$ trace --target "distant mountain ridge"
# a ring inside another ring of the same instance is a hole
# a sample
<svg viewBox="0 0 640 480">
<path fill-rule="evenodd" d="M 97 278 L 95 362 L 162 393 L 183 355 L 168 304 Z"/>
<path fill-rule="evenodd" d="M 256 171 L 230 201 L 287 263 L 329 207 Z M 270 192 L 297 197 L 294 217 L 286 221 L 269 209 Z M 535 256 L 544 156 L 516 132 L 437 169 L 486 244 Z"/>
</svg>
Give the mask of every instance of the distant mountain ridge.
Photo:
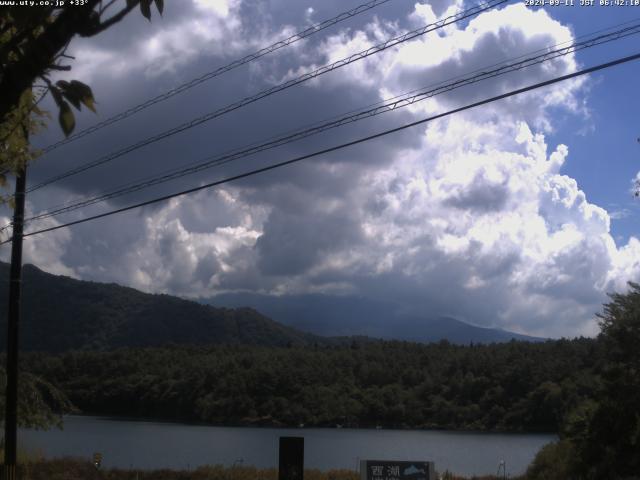
<svg viewBox="0 0 640 480">
<path fill-rule="evenodd" d="M 291 327 L 323 336 L 349 336 L 358 335 L 378 338 L 428 343 L 440 341 L 444 339 L 457 344 L 504 342 L 512 339 L 527 341 L 545 341 L 543 338 L 524 335 L 499 329 L 475 326 L 451 317 L 434 315 L 427 312 L 423 314 L 414 312 L 408 313 L 399 305 L 383 300 L 374 300 L 355 297 L 346 297 L 322 295 L 272 296 L 253 294 L 228 294 L 218 296 L 210 300 L 212 304 L 230 307 L 241 305 L 250 306 L 278 322 Z"/>
<path fill-rule="evenodd" d="M 24 350 L 59 352 L 72 349 L 105 350 L 121 347 L 138 347 L 174 344 L 205 345 L 218 343 L 272 346 L 304 345 L 331 341 L 279 324 L 250 308 L 217 308 L 172 296 L 149 294 L 115 284 L 97 283 L 49 274 L 32 265 L 24 265 L 23 272 L 22 312 L 20 328 L 20 348 Z M 6 319 L 9 271 L 9 264 L 0 262 L 0 349 L 6 349 Z"/>
<path fill-rule="evenodd" d="M 22 314 L 20 328 L 20 348 L 24 350 L 55 352 L 70 350 L 108 350 L 116 348 L 179 345 L 235 344 L 269 346 L 308 345 L 335 345 L 355 341 L 359 343 L 372 341 L 376 338 L 403 340 L 428 343 L 444 339 L 458 344 L 502 342 L 513 339 L 535 341 L 539 339 L 500 330 L 477 327 L 451 318 L 397 317 L 385 302 L 367 304 L 355 299 L 310 295 L 292 298 L 255 295 L 228 295 L 215 298 L 215 306 L 163 294 L 150 294 L 112 283 L 98 283 L 49 274 L 32 265 L 24 265 L 23 272 Z M 0 262 L 0 351 L 6 347 L 6 322 L 9 264 Z"/>
</svg>

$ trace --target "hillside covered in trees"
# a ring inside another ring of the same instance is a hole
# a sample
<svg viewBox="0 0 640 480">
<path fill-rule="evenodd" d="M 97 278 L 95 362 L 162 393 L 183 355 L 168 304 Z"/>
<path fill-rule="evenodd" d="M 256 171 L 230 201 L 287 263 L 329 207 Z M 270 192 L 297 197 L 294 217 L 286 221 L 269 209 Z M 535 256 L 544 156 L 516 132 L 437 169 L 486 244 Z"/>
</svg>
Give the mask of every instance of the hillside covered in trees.
<svg viewBox="0 0 640 480">
<path fill-rule="evenodd" d="M 587 339 L 538 343 L 513 342 L 489 345 L 457 346 L 444 342 L 428 345 L 399 342 L 353 343 L 349 346 L 272 348 L 249 346 L 227 346 L 124 349 L 108 352 L 68 352 L 57 355 L 33 353 L 22 356 L 24 368 L 57 384 L 83 413 L 126 416 L 231 425 L 346 426 L 371 427 L 375 426 L 522 431 L 556 431 L 567 413 L 594 389 L 598 376 L 600 350 L 596 341 Z"/>
<path fill-rule="evenodd" d="M 305 333 L 282 325 L 249 308 L 217 308 L 172 296 L 149 294 L 115 284 L 96 283 L 48 274 L 31 265 L 25 265 L 23 275 L 23 301 L 21 327 L 21 349 L 57 352 L 73 349 L 102 350 L 126 346 L 137 347 L 176 344 L 206 345 L 216 343 L 275 346 L 308 345 L 330 341 L 314 335 Z M 0 312 L 6 312 L 9 273 L 7 264 L 0 262 Z M 0 326 L 0 348 L 6 348 L 6 317 L 2 314 Z"/>
</svg>

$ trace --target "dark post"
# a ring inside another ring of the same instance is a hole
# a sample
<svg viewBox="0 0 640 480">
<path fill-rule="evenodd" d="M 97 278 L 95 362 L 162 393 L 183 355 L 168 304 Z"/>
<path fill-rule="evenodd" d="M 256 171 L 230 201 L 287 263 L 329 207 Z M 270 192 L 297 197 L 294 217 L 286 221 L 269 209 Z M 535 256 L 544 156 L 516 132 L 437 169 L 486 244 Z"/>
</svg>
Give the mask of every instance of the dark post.
<svg viewBox="0 0 640 480">
<path fill-rule="evenodd" d="M 279 471 L 278 480 L 303 480 L 304 462 L 304 437 L 280 437 L 279 446 Z"/>
<path fill-rule="evenodd" d="M 13 226 L 8 311 L 7 358 L 6 372 L 7 376 L 5 415 L 5 433 L 4 437 L 5 443 L 5 480 L 15 480 L 17 440 L 17 398 L 18 376 L 18 338 L 20 311 L 23 229 L 25 197 L 26 165 L 18 174 L 16 178 L 15 203 Z"/>
</svg>

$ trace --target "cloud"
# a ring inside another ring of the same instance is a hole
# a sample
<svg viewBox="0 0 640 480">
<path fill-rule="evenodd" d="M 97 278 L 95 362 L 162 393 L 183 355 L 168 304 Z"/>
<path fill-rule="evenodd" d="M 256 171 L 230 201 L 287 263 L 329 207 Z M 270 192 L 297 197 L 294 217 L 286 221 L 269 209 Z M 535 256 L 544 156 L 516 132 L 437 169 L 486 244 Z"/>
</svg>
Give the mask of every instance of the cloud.
<svg viewBox="0 0 640 480">
<path fill-rule="evenodd" d="M 219 190 L 181 199 L 175 199 L 158 208 L 149 208 L 110 219 L 101 225 L 79 232 L 65 258 L 67 262 L 76 265 L 83 278 L 123 283 L 145 291 L 177 294 L 188 297 L 196 297 L 205 295 L 220 288 L 222 278 L 230 276 L 248 260 L 243 258 L 248 247 L 252 247 L 261 233 L 253 223 L 263 218 L 258 209 L 253 209 L 251 216 L 247 214 L 245 205 L 240 205 L 227 190 Z"/>
<path fill-rule="evenodd" d="M 73 267 L 69 267 L 62 259 L 63 255 L 69 244 L 72 234 L 69 230 L 61 229 L 52 232 L 45 236 L 34 236 L 23 239 L 23 262 L 34 264 L 47 271 L 59 275 L 64 275 L 74 277 L 78 277 L 77 273 Z M 0 259 L 5 262 L 11 262 L 11 245 L 7 244 L 0 247 Z M 41 228 L 46 228 L 55 227 L 61 223 L 53 219 L 47 219 L 40 222 Z M 31 202 L 26 202 L 25 207 L 26 216 L 33 215 L 33 210 Z M 0 225 L 6 225 L 11 221 L 8 215 L 0 215 Z M 3 232 L 2 240 L 9 238 L 11 230 L 6 233 Z"/>
<path fill-rule="evenodd" d="M 127 41 L 105 41 L 104 36 L 87 39 L 77 39 L 71 44 L 70 51 L 78 59 L 73 63 L 72 78 L 84 78 L 88 82 L 104 81 L 104 76 L 113 81 L 122 80 L 125 76 L 142 73 L 149 79 L 167 73 L 174 73 L 181 67 L 204 55 L 208 56 L 219 55 L 223 52 L 237 52 L 246 42 L 240 41 L 242 24 L 238 15 L 240 0 L 196 0 L 182 3 L 177 10 L 169 3 L 163 17 L 154 16 L 146 28 L 131 28 L 132 24 L 140 25 L 139 12 L 135 11 L 131 13 L 122 25 L 115 26 L 104 34 L 108 37 L 113 37 L 127 29 Z"/>
<path fill-rule="evenodd" d="M 360 243 L 361 234 L 358 222 L 351 218 L 349 212 L 343 209 L 335 210 L 314 208 L 313 213 L 306 211 L 302 216 L 300 212 L 292 213 L 287 213 L 280 210 L 274 210 L 265 224 L 262 234 L 257 240 L 256 245 L 259 260 L 257 266 L 263 274 L 279 276 L 304 274 L 321 261 L 326 259 L 332 252 L 339 252 L 353 244 Z"/>
<path fill-rule="evenodd" d="M 622 208 L 624 209 L 609 211 L 608 213 L 611 220 L 620 220 L 628 217 L 632 215 L 632 211 L 626 208 Z"/>
<path fill-rule="evenodd" d="M 547 145 L 557 113 L 586 119 L 586 80 L 577 80 L 486 106 L 214 190 L 79 227 L 65 236 L 52 237 L 31 253 L 45 267 L 68 270 L 87 280 L 117 281 L 143 290 L 207 298 L 224 292 L 257 292 L 272 295 L 317 293 L 384 299 L 402 306 L 409 315 L 449 316 L 482 325 L 545 336 L 595 334 L 594 314 L 609 292 L 640 276 L 640 241 L 633 237 L 617 248 L 610 232 L 610 221 L 617 217 L 589 201 L 577 181 L 562 172 L 571 153 L 565 145 Z M 571 39 L 572 31 L 542 10 L 530 10 L 519 4 L 491 11 L 458 26 L 435 32 L 229 116 L 223 120 L 137 153 L 113 169 L 71 180 L 62 187 L 77 194 L 102 189 L 110 182 L 120 182 L 125 164 L 129 180 Z M 163 116 L 153 112 L 122 128 L 116 137 L 101 137 L 92 144 L 96 151 L 166 127 L 167 119 L 174 121 L 366 48 L 385 38 L 448 15 L 460 6 L 450 2 L 417 5 L 412 9 L 331 31 L 328 36 L 301 43 L 290 55 L 283 53 L 168 106 Z M 226 53 L 195 48 L 204 35 L 224 37 L 232 52 L 281 33 L 287 26 L 275 20 L 280 9 L 260 15 L 248 2 L 199 2 L 186 8 L 148 39 L 123 50 L 124 66 L 117 72 L 117 55 L 100 41 L 90 45 L 97 52 L 104 51 L 117 74 L 129 79 L 141 73 L 160 83 L 193 73 L 209 54 L 221 59 Z M 168 192 L 335 144 L 576 70 L 578 64 L 573 55 L 449 93 L 407 109 L 292 145 L 226 169 L 158 188 L 154 193 Z M 86 145 L 56 158 L 61 169 L 70 158 L 87 156 Z M 299 23 L 322 15 L 299 7 Z M 111 203 L 103 209 L 132 201 L 137 195 Z M 134 55 L 146 60 L 131 66 Z M 171 45 L 172 36 L 186 35 Z"/>
<path fill-rule="evenodd" d="M 484 130 L 484 151 L 450 149 L 448 141 L 458 137 L 461 128 L 473 135 L 474 123 L 459 117 L 428 128 L 426 139 L 435 129 L 442 142 L 425 146 L 422 151 L 395 162 L 392 170 L 374 174 L 368 183 L 376 187 L 369 193 L 387 207 L 368 216 L 367 229 L 370 239 L 383 239 L 377 246 L 383 250 L 372 257 L 386 260 L 369 266 L 372 270 L 398 276 L 393 283 L 415 291 L 421 285 L 432 285 L 433 278 L 445 278 L 445 283 L 434 291 L 425 291 L 421 294 L 436 304 L 444 286 L 451 301 L 446 303 L 449 314 L 484 324 L 517 325 L 532 333 L 563 331 L 554 324 L 556 310 L 567 304 L 588 305 L 595 310 L 610 285 L 608 274 L 613 267 L 617 253 L 609 232 L 609 220 L 605 211 L 589 203 L 574 181 L 556 173 L 567 149 L 561 146 L 548 156 L 542 135 L 532 135 L 525 124 L 510 129 L 504 124 L 497 124 L 491 138 Z M 502 131 L 509 131 L 520 143 L 520 150 L 505 149 Z M 484 305 L 491 305 L 487 312 L 473 310 L 478 292 L 483 292 Z M 580 311 L 584 332 L 593 328 Z M 573 314 L 560 323 L 578 322 Z M 478 201 L 474 204 L 462 201 L 470 198 Z"/>
<path fill-rule="evenodd" d="M 381 98 L 388 98 L 407 92 L 428 88 L 466 76 L 471 72 L 486 71 L 488 66 L 514 60 L 523 55 L 532 56 L 555 45 L 567 46 L 573 39 L 571 30 L 554 19 L 544 10 L 532 10 L 519 3 L 487 12 L 473 18 L 465 25 L 452 24 L 443 29 L 436 30 L 349 66 L 339 75 L 333 75 L 312 84 L 318 87 L 377 87 Z M 514 72 L 471 86 L 464 87 L 415 104 L 411 109 L 414 113 L 433 114 L 572 72 L 578 68 L 575 59 L 571 54 L 523 70 Z M 549 130 L 550 122 L 548 114 L 550 107 L 562 107 L 574 112 L 587 113 L 579 95 L 580 89 L 585 83 L 585 79 L 575 79 L 534 93 L 521 95 L 493 105 L 486 110 L 488 116 L 510 116 L 513 120 L 524 119 L 536 127 Z M 395 23 L 376 20 L 363 29 L 330 36 L 317 47 L 318 55 L 330 63 L 367 49 L 405 31 Z M 459 7 L 453 4 L 438 18 L 429 5 L 417 4 L 411 19 L 421 26 L 457 12 Z M 317 68 L 318 63 L 288 71 L 285 80 Z"/>
</svg>

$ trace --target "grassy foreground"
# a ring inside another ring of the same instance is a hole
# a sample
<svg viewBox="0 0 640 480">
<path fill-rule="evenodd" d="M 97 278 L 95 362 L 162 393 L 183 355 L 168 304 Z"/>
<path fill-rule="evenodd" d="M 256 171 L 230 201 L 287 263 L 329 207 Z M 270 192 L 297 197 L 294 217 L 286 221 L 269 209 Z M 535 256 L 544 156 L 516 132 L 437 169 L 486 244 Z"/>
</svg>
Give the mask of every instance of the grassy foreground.
<svg viewBox="0 0 640 480">
<path fill-rule="evenodd" d="M 278 476 L 277 469 L 258 469 L 253 467 L 239 466 L 235 467 L 211 466 L 205 466 L 192 470 L 171 470 L 167 469 L 153 470 L 96 469 L 90 462 L 84 459 L 70 458 L 49 459 L 40 458 L 27 461 L 18 466 L 17 476 L 18 480 L 277 480 Z M 309 469 L 304 472 L 304 480 L 360 480 L 357 472 L 350 470 L 334 470 L 324 471 Z M 444 480 L 498 480 L 493 476 L 474 477 L 470 479 L 445 473 L 438 477 Z"/>
</svg>

